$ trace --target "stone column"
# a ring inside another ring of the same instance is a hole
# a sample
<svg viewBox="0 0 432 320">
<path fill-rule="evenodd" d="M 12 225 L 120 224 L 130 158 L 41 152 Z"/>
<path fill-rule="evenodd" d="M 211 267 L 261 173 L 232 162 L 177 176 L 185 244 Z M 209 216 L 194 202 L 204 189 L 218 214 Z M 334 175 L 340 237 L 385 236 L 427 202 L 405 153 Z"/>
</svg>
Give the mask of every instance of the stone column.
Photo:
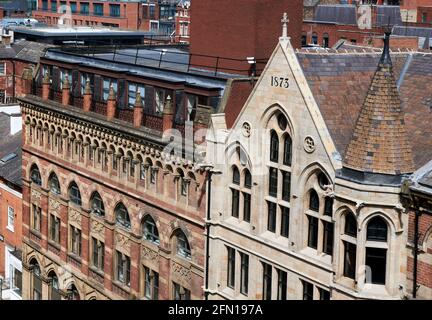
<svg viewBox="0 0 432 320">
<path fill-rule="evenodd" d="M 110 87 L 109 94 L 107 104 L 107 116 L 108 120 L 111 120 L 115 118 L 116 108 L 116 97 L 114 89 L 112 85 L 112 83 Z"/>
<path fill-rule="evenodd" d="M 114 278 L 114 257 L 115 253 L 114 240 L 114 229 L 115 223 L 105 220 L 105 226 L 106 224 L 105 233 L 105 248 L 104 267 L 105 275 L 104 282 L 104 286 L 108 291 L 112 291 L 112 282 Z"/>
<path fill-rule="evenodd" d="M 171 98 L 169 95 L 166 100 L 163 112 L 163 127 L 162 131 L 163 135 L 164 135 L 168 134 L 165 132 L 170 129 L 172 129 L 173 124 L 174 112 Z"/>
<path fill-rule="evenodd" d="M 64 80 L 62 84 L 62 103 L 65 107 L 66 106 L 70 104 L 70 90 L 71 86 L 68 78 L 68 74 L 66 74 Z"/>
<path fill-rule="evenodd" d="M 142 123 L 143 111 L 143 107 L 141 95 L 140 91 L 138 90 L 136 94 L 136 98 L 134 108 L 134 120 L 133 118 L 134 127 L 140 127 Z"/>
<path fill-rule="evenodd" d="M 89 272 L 90 255 L 89 254 L 90 232 L 90 212 L 86 210 L 82 209 L 81 212 L 81 221 L 82 243 L 82 250 L 81 254 L 82 260 L 81 270 L 84 274 L 88 276 Z"/>
<path fill-rule="evenodd" d="M 141 237 L 133 233 L 130 239 L 131 247 L 130 245 L 131 267 L 131 284 L 130 286 L 132 295 L 139 296 L 140 290 L 140 276 L 141 254 L 140 245 Z"/>
<path fill-rule="evenodd" d="M 49 98 L 51 84 L 51 80 L 50 76 L 48 72 L 46 72 L 43 79 L 42 86 L 42 99 L 44 100 L 48 100 Z"/>
<path fill-rule="evenodd" d="M 90 80 L 91 79 L 87 78 L 83 96 L 83 109 L 85 112 L 89 112 L 91 110 L 92 102 L 92 93 L 91 89 Z"/>
</svg>

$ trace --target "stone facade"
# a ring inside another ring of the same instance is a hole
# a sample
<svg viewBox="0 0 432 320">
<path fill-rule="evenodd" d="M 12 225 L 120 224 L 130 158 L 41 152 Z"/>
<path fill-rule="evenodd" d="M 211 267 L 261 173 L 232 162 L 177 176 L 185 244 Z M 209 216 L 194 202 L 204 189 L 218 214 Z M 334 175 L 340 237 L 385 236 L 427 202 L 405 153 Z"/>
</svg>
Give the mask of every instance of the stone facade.
<svg viewBox="0 0 432 320">
<path fill-rule="evenodd" d="M 406 274 L 407 258 L 405 247 L 407 240 L 408 217 L 400 201 L 398 185 L 371 185 L 344 177 L 341 173 L 343 162 L 326 122 L 307 81 L 289 39 L 282 37 L 265 69 L 231 129 L 227 130 L 224 114 L 213 115 L 208 137 L 208 161 L 223 174 L 213 176 L 213 198 L 225 200 L 211 202 L 212 224 L 210 251 L 210 274 L 216 275 L 211 278 L 209 292 L 213 299 L 403 299 L 407 294 Z M 377 221 L 385 231 L 385 238 L 376 239 L 371 235 Z M 375 251 L 386 262 L 378 268 L 373 259 Z"/>
</svg>

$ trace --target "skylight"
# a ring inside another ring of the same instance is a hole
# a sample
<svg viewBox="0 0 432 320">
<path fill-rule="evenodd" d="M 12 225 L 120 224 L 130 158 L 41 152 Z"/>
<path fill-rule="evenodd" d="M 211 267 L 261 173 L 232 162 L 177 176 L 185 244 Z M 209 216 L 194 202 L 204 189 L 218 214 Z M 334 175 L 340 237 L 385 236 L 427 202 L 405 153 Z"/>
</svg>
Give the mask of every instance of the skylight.
<svg viewBox="0 0 432 320">
<path fill-rule="evenodd" d="M 18 155 L 14 153 L 11 153 L 7 155 L 0 159 L 0 163 L 3 164 L 4 164 L 13 159 Z"/>
</svg>

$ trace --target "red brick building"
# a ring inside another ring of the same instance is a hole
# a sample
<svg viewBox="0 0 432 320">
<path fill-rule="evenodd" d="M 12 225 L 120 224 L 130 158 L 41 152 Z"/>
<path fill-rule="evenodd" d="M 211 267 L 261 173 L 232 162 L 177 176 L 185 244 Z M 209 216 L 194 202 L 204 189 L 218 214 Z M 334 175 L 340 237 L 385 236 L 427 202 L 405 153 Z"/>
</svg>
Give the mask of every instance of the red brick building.
<svg viewBox="0 0 432 320">
<path fill-rule="evenodd" d="M 262 70 L 266 61 L 270 56 L 281 33 L 281 18 L 285 11 L 289 16 L 288 32 L 292 39 L 292 43 L 296 48 L 300 47 L 301 27 L 303 12 L 303 0 L 285 0 L 281 1 L 261 0 L 243 0 L 233 1 L 225 0 L 219 1 L 201 0 L 192 2 L 191 7 L 191 14 L 192 28 L 190 34 L 190 51 L 192 55 L 192 63 L 198 67 L 202 65 L 211 65 L 216 66 L 216 62 L 219 69 L 233 72 L 248 73 L 250 65 L 246 62 L 246 57 L 254 57 L 257 61 L 257 69 Z M 205 55 L 234 59 L 222 61 L 211 61 Z"/>
<path fill-rule="evenodd" d="M 26 85 L 25 79 L 31 79 L 41 56 L 43 55 L 45 50 L 49 45 L 24 40 L 11 43 L 10 35 L 2 35 L 2 42 L 0 45 L 0 103 L 11 102 L 18 96 L 20 96 L 27 89 L 22 86 Z"/>
<path fill-rule="evenodd" d="M 370 7 L 370 15 L 363 13 L 354 5 L 318 5 L 315 9 L 313 18 L 303 21 L 302 32 L 302 46 L 313 46 L 332 47 L 340 40 L 346 40 L 361 45 L 370 45 L 374 37 L 381 36 L 384 32 L 383 27 L 389 23 L 392 25 L 401 25 L 401 16 L 399 7 L 381 5 Z"/>
<path fill-rule="evenodd" d="M 175 19 L 175 41 L 182 43 L 189 43 L 190 35 L 190 11 L 189 13 L 190 5 L 190 1 L 180 1 L 177 6 L 176 10 Z"/>
<path fill-rule="evenodd" d="M 2 138 L 0 144 L 0 277 L 2 280 L 2 289 L 0 299 L 21 299 L 22 280 L 21 254 L 22 238 L 22 193 L 21 170 L 21 119 L 19 105 L 0 105 L 0 135 Z"/>
<path fill-rule="evenodd" d="M 408 252 L 407 278 L 410 282 L 411 298 L 426 299 L 432 299 L 432 172 L 429 167 L 417 174 L 403 186 L 402 196 L 409 211 L 408 242 L 407 246 Z"/>
<path fill-rule="evenodd" d="M 87 57 L 84 50 L 50 49 L 41 60 L 41 68 L 35 80 L 34 95 L 29 94 L 20 100 L 23 110 L 24 127 L 23 164 L 23 299 L 30 299 L 199 299 L 203 298 L 205 254 L 206 173 L 199 165 L 201 157 L 199 152 L 191 153 L 191 139 L 182 144 L 182 135 L 199 142 L 203 133 L 197 130 L 206 128 L 210 114 L 216 111 L 229 78 L 242 76 L 198 72 L 187 66 L 188 54 L 175 47 L 153 48 L 133 47 L 116 51 L 115 56 L 109 51 Z M 130 49 L 138 53 L 135 62 L 131 68 Z M 70 60 L 73 55 L 83 63 L 78 66 Z M 169 137 L 176 132 L 180 134 L 171 143 Z M 174 144 L 176 148 L 171 151 L 168 147 Z M 158 61 L 161 57 L 170 62 Z"/>
<path fill-rule="evenodd" d="M 33 17 L 50 25 L 65 24 L 83 26 L 109 26 L 124 29 L 150 31 L 156 31 L 165 34 L 171 34 L 174 30 L 174 17 L 176 9 L 176 2 L 174 1 L 126 1 L 95 1 L 81 0 L 77 1 L 67 0 L 63 1 L 51 0 L 38 0 L 38 10 L 33 11 Z"/>
</svg>

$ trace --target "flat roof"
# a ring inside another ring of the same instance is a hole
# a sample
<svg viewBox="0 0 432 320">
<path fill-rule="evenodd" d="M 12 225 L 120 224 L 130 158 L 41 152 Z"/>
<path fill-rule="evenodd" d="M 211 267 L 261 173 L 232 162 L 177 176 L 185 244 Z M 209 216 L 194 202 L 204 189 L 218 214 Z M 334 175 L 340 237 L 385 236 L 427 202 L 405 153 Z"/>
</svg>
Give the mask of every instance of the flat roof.
<svg viewBox="0 0 432 320">
<path fill-rule="evenodd" d="M 10 26 L 9 29 L 17 33 L 40 36 L 47 37 L 62 37 L 66 36 L 77 35 L 81 37 L 86 36 L 96 37 L 101 36 L 138 36 L 142 37 L 156 34 L 153 32 L 135 31 L 111 28 L 97 27 L 54 27 L 32 27 L 14 26 Z"/>
<path fill-rule="evenodd" d="M 214 61 L 208 62 L 209 66 L 189 65 L 190 57 L 189 51 L 183 46 L 126 46 L 119 48 L 113 46 L 95 47 L 96 51 L 92 51 L 92 47 L 56 48 L 50 49 L 46 52 L 45 57 L 51 59 L 88 66 L 133 74 L 141 76 L 173 82 L 186 82 L 190 85 L 193 85 L 210 89 L 219 89 L 224 87 L 226 79 L 237 78 L 247 78 L 247 76 L 236 73 L 221 72 L 216 70 L 215 67 L 217 62 L 215 57 L 209 57 L 210 60 L 214 58 Z"/>
</svg>

